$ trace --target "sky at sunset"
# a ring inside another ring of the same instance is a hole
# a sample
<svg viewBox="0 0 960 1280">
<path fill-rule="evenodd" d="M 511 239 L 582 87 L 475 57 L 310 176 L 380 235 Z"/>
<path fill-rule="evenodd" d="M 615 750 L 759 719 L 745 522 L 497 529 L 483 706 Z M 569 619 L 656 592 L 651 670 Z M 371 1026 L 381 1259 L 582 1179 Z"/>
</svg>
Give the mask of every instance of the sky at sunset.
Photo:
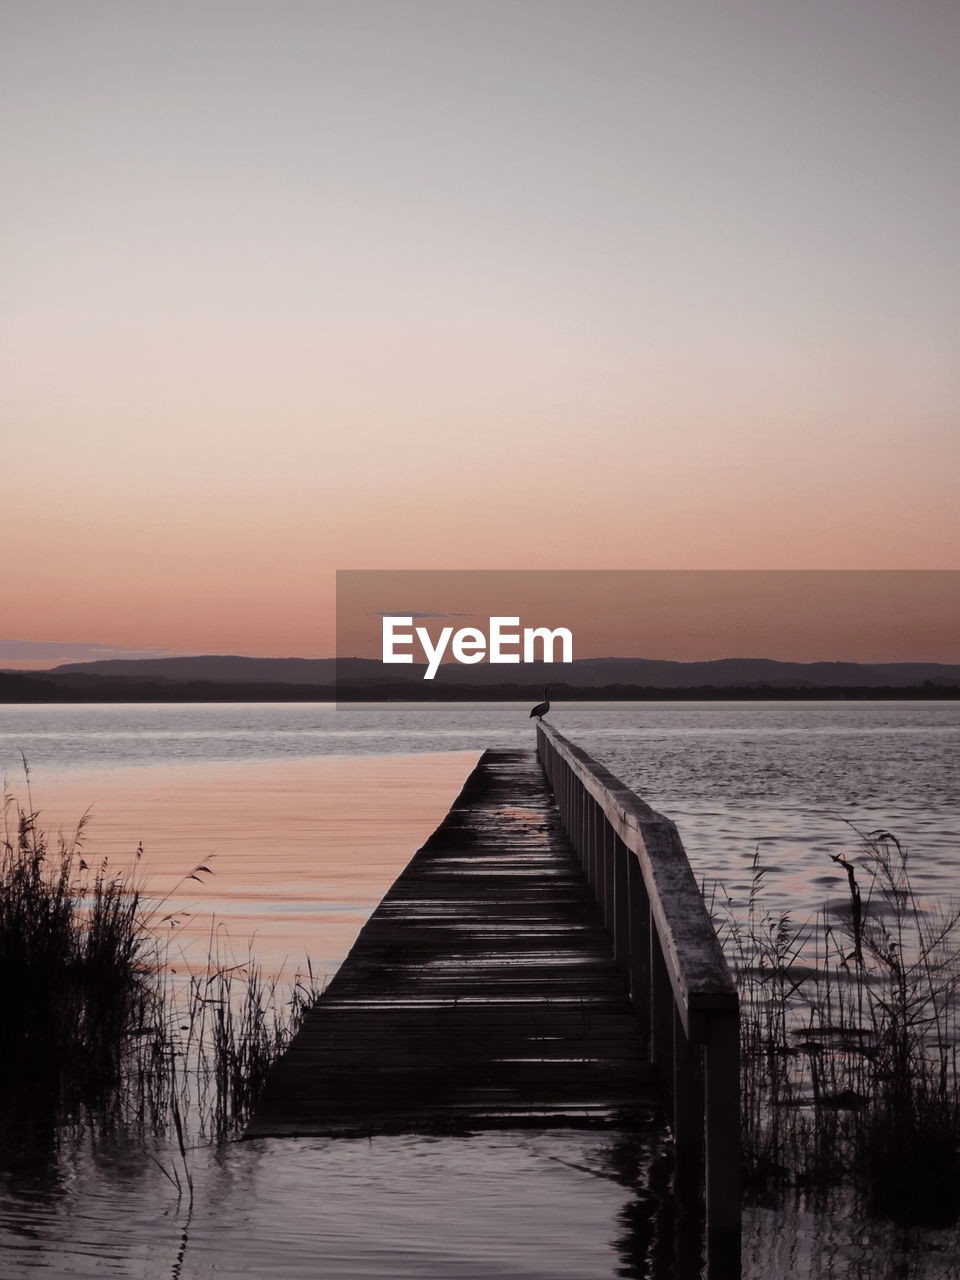
<svg viewBox="0 0 960 1280">
<path fill-rule="evenodd" d="M 412 638 L 415 626 L 423 626 L 434 648 L 443 629 L 475 628 L 489 641 L 492 617 L 518 619 L 500 626 L 506 634 L 518 634 L 525 628 L 568 628 L 573 657 L 645 656 L 690 661 L 749 656 L 801 662 L 821 661 L 888 662 L 915 660 L 960 663 L 960 571 L 848 570 L 432 571 L 349 571 L 337 573 L 337 657 L 383 658 L 385 616 L 411 618 L 391 630 Z M 418 639 L 397 644 L 394 651 L 426 660 Z M 453 659 L 449 639 L 442 660 Z M 519 644 L 507 645 L 506 652 L 520 653 Z M 554 660 L 561 661 L 559 640 Z"/>
<path fill-rule="evenodd" d="M 109 653 L 333 654 L 336 569 L 957 569 L 960 380 L 956 229 L 960 222 L 960 7 L 952 0 L 264 0 L 0 0 L 2 151 L 0 370 L 4 524 L 0 666 L 37 665 Z"/>
</svg>

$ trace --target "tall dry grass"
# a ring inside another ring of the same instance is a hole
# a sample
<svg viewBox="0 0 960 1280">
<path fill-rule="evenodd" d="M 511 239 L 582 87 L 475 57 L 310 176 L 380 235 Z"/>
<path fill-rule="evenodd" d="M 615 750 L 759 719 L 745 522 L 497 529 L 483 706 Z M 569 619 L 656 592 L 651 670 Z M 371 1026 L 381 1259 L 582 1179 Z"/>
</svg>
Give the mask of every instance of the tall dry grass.
<svg viewBox="0 0 960 1280">
<path fill-rule="evenodd" d="M 6 796 L 3 809 L 3 842 L 0 851 L 0 1082 L 7 1107 L 22 1108 L 25 1097 L 69 1115 L 81 1107 L 103 1107 L 116 1098 L 128 1052 L 143 1028 L 152 1025 L 158 1016 L 157 993 L 149 974 L 157 968 L 156 943 L 141 927 L 141 890 L 134 874 L 115 874 L 104 861 L 90 867 L 82 854 L 83 819 L 71 840 L 60 839 L 53 847 L 38 825 L 36 812 L 20 809 Z"/>
<path fill-rule="evenodd" d="M 889 831 L 857 832 L 860 848 L 855 858 L 834 857 L 846 876 L 845 900 L 825 907 L 814 921 L 797 922 L 786 912 L 764 907 L 765 870 L 756 855 L 748 900 L 737 906 L 721 892 L 720 930 L 734 963 L 741 999 L 744 1149 L 748 1182 L 756 1195 L 775 1195 L 787 1187 L 823 1188 L 845 1184 L 857 1189 L 867 1213 L 917 1223 L 946 1226 L 960 1218 L 960 1080 L 958 1076 L 958 999 L 960 995 L 960 905 L 925 901 L 914 890 L 907 851 Z"/>
<path fill-rule="evenodd" d="M 221 942 L 196 965 L 181 951 L 175 978 L 170 962 L 174 917 L 167 910 L 171 894 L 159 900 L 148 893 L 141 874 L 141 848 L 125 870 L 91 858 L 85 851 L 86 816 L 71 837 L 49 841 L 35 811 L 4 794 L 0 866 L 0 1125 L 22 1134 L 33 1125 L 48 1133 L 78 1123 L 175 1136 L 184 1158 L 188 1140 L 223 1139 L 239 1132 L 254 1107 L 273 1061 L 283 1052 L 319 992 L 308 967 L 288 991 L 266 980 L 252 956 L 240 965 L 221 955 Z M 171 895 L 188 879 L 204 881 L 211 869 L 202 864 L 188 871 Z"/>
</svg>

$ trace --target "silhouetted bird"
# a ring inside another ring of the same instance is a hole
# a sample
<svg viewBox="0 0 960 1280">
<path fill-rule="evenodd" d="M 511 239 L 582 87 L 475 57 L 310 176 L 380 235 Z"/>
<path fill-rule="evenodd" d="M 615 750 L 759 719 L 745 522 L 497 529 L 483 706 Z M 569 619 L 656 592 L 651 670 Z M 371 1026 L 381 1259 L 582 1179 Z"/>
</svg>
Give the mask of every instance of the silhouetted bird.
<svg viewBox="0 0 960 1280">
<path fill-rule="evenodd" d="M 548 686 L 544 685 L 544 701 L 536 705 L 530 712 L 530 718 L 535 717 L 541 719 L 550 709 L 550 703 L 548 695 Z"/>
</svg>

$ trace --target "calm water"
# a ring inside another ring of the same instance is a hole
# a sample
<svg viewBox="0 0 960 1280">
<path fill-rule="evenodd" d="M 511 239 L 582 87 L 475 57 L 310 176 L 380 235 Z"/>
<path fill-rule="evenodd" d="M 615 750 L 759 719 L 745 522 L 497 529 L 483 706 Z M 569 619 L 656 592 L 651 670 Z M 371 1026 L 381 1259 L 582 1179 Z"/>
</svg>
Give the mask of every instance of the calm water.
<svg viewBox="0 0 960 1280">
<path fill-rule="evenodd" d="M 657 1147 L 633 1150 L 629 1135 L 560 1133 L 483 1134 L 472 1138 L 257 1142 L 190 1151 L 197 1200 L 189 1215 L 144 1149 L 87 1140 L 51 1149 L 45 1162 L 6 1160 L 0 1180 L 0 1275 L 163 1277 L 282 1276 L 352 1280 L 592 1277 L 674 1275 L 665 1241 L 651 1238 L 642 1206 L 659 1195 Z M 35 803 L 66 826 L 92 801 L 91 845 L 115 855 L 143 841 L 160 882 L 213 855 L 217 872 L 188 902 L 201 934 L 212 911 L 280 971 L 282 955 L 309 951 L 324 972 L 338 963 L 364 917 L 445 809 L 482 748 L 532 742 L 524 707 L 499 705 L 325 707 L 288 705 L 0 707 L 0 769 L 22 794 L 20 751 L 31 764 Z M 857 844 L 844 820 L 894 830 L 910 845 L 917 876 L 938 895 L 957 890 L 959 708 L 954 704 L 681 704 L 560 705 L 550 719 L 678 823 L 699 874 L 740 892 L 758 842 L 778 894 L 799 915 L 841 889 L 827 854 Z M 755 1210 L 746 1217 L 747 1276 L 960 1277 L 953 1238 L 930 1233 L 914 1241 L 800 1206 L 789 1214 Z"/>
<path fill-rule="evenodd" d="M 778 898 L 796 912 L 814 912 L 839 881 L 828 854 L 857 851 L 857 838 L 848 825 L 893 830 L 915 854 L 917 884 L 936 892 L 954 892 L 960 829 L 960 706 L 956 703 L 823 703 L 582 703 L 556 706 L 549 719 L 678 824 L 692 862 L 701 878 L 721 881 L 734 896 L 745 889 L 751 857 L 759 844 Z M 107 770 L 165 770 L 171 778 L 192 776 L 200 765 L 459 752 L 477 753 L 488 746 L 531 745 L 533 734 L 523 705 L 479 703 L 426 706 L 391 704 L 336 708 L 318 704 L 34 707 L 0 707 L 0 771 L 15 781 L 21 770 L 20 751 L 27 756 L 37 781 L 49 793 L 66 776 L 87 777 L 94 787 Z"/>
</svg>

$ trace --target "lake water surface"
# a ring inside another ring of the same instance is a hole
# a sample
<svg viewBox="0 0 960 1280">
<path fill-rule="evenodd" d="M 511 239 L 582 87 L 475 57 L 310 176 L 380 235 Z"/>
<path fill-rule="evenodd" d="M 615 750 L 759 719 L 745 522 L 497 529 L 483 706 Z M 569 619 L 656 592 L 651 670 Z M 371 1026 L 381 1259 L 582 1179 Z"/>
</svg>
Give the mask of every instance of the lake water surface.
<svg viewBox="0 0 960 1280">
<path fill-rule="evenodd" d="M 87 848 L 123 862 L 142 841 L 151 886 L 165 894 L 200 860 L 214 873 L 177 891 L 178 941 L 188 964 L 214 925 L 242 955 L 250 944 L 271 970 L 288 976 L 307 953 L 319 974 L 333 972 L 374 904 L 445 811 L 481 751 L 488 746 L 533 745 L 526 708 L 513 704 L 384 705 L 337 708 L 314 704 L 0 707 L 0 771 L 25 803 L 20 752 L 31 764 L 32 802 L 52 825 L 67 829 L 92 804 Z M 629 1135 L 544 1132 L 443 1139 L 391 1138 L 365 1143 L 310 1140 L 203 1146 L 190 1153 L 197 1193 L 189 1215 L 144 1151 L 90 1139 L 62 1146 L 40 1167 L 8 1161 L 1 1178 L 0 1274 L 152 1277 L 265 1276 L 364 1278 L 608 1277 L 674 1274 L 636 1208 L 657 1193 L 656 1151 L 632 1152 Z M 802 917 L 844 889 L 828 854 L 858 845 L 849 823 L 892 830 L 909 845 L 917 883 L 934 895 L 957 892 L 959 708 L 956 703 L 574 704 L 556 707 L 549 719 L 678 824 L 697 874 L 742 894 L 757 845 L 770 872 L 773 899 Z M 799 1207 L 794 1214 L 748 1213 L 744 1272 L 750 1276 L 960 1276 L 952 1237 L 926 1232 L 921 1244 Z"/>
<path fill-rule="evenodd" d="M 556 706 L 549 719 L 658 809 L 677 821 L 693 866 L 705 881 L 720 881 L 734 896 L 746 888 L 752 856 L 759 845 L 776 899 L 796 913 L 814 913 L 834 886 L 843 891 L 829 854 L 856 851 L 859 842 L 849 825 L 890 830 L 912 849 L 918 885 L 939 893 L 952 892 L 956 881 L 960 800 L 960 704 L 947 702 L 683 703 L 578 703 Z M 359 778 L 361 763 L 420 755 L 432 757 L 409 777 L 436 777 L 436 757 L 463 753 L 463 776 L 484 747 L 533 745 L 533 731 L 523 705 L 481 704 L 385 704 L 336 707 L 323 704 L 98 705 L 0 708 L 0 769 L 16 787 L 23 751 L 33 771 L 36 804 L 66 821 L 70 809 L 93 804 L 99 831 L 115 825 L 120 795 L 154 794 L 165 815 L 145 812 L 126 837 L 169 847 L 178 804 L 208 795 L 207 821 L 191 846 L 188 827 L 202 822 L 197 805 L 179 822 L 177 839 L 192 849 L 216 845 L 221 855 L 241 819 L 248 844 L 259 843 L 265 863 L 282 847 L 298 846 L 309 859 L 310 843 L 324 827 L 315 808 L 329 802 L 361 843 L 371 822 L 352 822 L 353 794 L 344 807 L 348 774 Z M 242 795 L 263 786 L 259 817 L 242 811 Z M 416 794 L 405 774 L 391 798 Z M 444 796 L 462 768 L 451 760 Z M 399 869 L 412 849 L 395 841 Z M 343 857 L 344 866 L 357 866 L 357 857 Z"/>
</svg>

